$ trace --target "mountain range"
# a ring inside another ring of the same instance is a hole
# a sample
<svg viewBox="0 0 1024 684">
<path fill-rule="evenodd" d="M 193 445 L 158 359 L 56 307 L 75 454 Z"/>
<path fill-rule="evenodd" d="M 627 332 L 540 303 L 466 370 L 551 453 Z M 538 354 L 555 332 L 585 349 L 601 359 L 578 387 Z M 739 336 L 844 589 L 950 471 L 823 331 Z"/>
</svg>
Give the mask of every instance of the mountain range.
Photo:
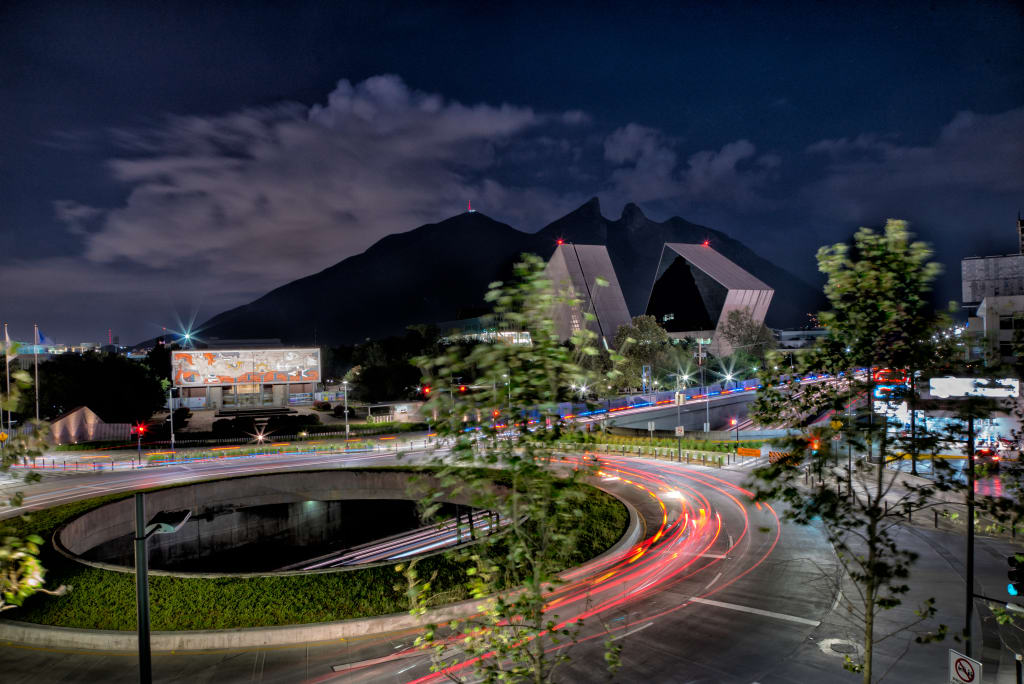
<svg viewBox="0 0 1024 684">
<path fill-rule="evenodd" d="M 766 322 L 771 327 L 798 327 L 806 324 L 806 313 L 820 309 L 820 293 L 782 268 L 765 259 L 726 234 L 676 217 L 658 223 L 646 217 L 634 203 L 627 204 L 618 220 L 604 218 L 596 197 L 535 233 L 525 233 L 478 212 L 468 212 L 381 239 L 361 254 L 353 255 L 324 270 L 286 284 L 249 303 L 218 314 L 199 326 L 204 338 L 238 339 L 277 338 L 286 344 L 349 344 L 403 333 L 408 325 L 439 322 L 475 316 L 487 311 L 483 297 L 490 282 L 507 278 L 520 254 L 528 251 L 549 259 L 558 241 L 606 245 L 632 316 L 643 314 L 664 242 L 700 243 L 708 240 L 711 246 L 776 290 Z"/>
</svg>

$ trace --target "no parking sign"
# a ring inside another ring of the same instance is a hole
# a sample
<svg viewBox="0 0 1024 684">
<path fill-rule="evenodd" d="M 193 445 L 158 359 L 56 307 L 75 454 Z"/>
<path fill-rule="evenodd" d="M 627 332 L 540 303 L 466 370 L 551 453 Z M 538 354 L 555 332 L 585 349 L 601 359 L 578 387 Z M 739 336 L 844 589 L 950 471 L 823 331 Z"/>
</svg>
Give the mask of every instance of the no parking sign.
<svg viewBox="0 0 1024 684">
<path fill-rule="evenodd" d="M 982 663 L 950 649 L 949 654 L 949 680 L 950 684 L 981 684 L 982 680 Z"/>
</svg>

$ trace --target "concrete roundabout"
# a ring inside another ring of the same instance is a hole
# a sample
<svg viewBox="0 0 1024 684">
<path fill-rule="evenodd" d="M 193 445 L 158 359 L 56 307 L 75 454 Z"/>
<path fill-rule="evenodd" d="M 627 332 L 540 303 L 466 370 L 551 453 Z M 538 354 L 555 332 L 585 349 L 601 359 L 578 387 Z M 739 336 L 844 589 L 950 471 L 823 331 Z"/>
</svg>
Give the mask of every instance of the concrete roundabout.
<svg viewBox="0 0 1024 684">
<path fill-rule="evenodd" d="M 442 496 L 446 506 L 459 512 L 461 526 L 430 524 L 362 547 L 386 549 L 390 556 L 371 562 L 320 568 L 326 563 L 314 563 L 307 569 L 293 569 L 280 543 L 266 550 L 248 548 L 288 534 L 299 553 L 314 554 L 316 537 L 341 543 L 343 530 L 353 527 L 365 537 L 376 538 L 382 528 L 362 508 L 415 507 L 415 499 L 441 486 L 426 468 L 340 468 L 210 479 L 147 492 L 149 510 L 188 510 L 196 512 L 180 534 L 157 537 L 162 544 L 150 549 L 152 602 L 156 625 L 165 602 L 180 606 L 184 596 L 196 596 L 196 620 L 175 620 L 183 627 L 154 631 L 151 641 L 154 650 L 174 651 L 283 645 L 348 638 L 417 626 L 418 622 L 403 611 L 326 621 L 309 621 L 309 613 L 284 609 L 314 593 L 322 600 L 340 602 L 353 594 L 380 592 L 381 585 L 402 579 L 393 568 L 407 558 L 417 558 L 428 567 L 452 575 L 449 583 L 464 584 L 457 561 L 448 551 L 482 543 L 501 543 L 500 516 L 472 508 L 472 494 L 463 490 Z M 69 608 L 62 613 L 28 606 L 0 624 L 0 639 L 40 646 L 120 651 L 136 648 L 132 608 L 134 506 L 130 497 L 109 501 L 103 498 L 81 501 L 83 511 L 72 515 L 52 533 L 52 544 L 72 571 L 60 578 L 74 590 L 65 597 L 38 597 L 52 606 L 81 599 L 82 595 L 106 593 L 108 604 L 89 602 L 104 611 L 84 629 L 79 611 Z M 588 498 L 598 497 L 622 509 L 622 522 L 630 521 L 627 534 L 620 528 L 602 537 L 599 558 L 619 551 L 638 537 L 640 526 L 637 514 L 608 494 L 595 488 Z M 441 600 L 427 618 L 442 621 L 474 612 L 477 601 Z M 209 563 L 239 557 L 266 565 L 258 571 L 210 572 Z M 229 625 L 221 629 L 194 629 L 189 626 L 205 616 L 204 610 L 218 613 L 217 621 Z M 266 614 L 254 613 L 248 605 L 236 615 L 232 614 L 239 601 L 268 600 Z M 275 620 L 280 624 L 247 627 L 255 619 Z M 339 612 L 367 611 L 365 607 L 341 606 Z M 188 571 L 189 563 L 208 566 L 199 571 Z M 349 507 L 345 518 L 337 514 L 338 505 Z M 374 603 L 401 609 L 401 603 Z M 159 569 L 160 564 L 172 564 L 173 570 Z"/>
<path fill-rule="evenodd" d="M 674 681 L 683 670 L 687 681 L 754 682 L 765 673 L 791 671 L 796 656 L 820 660 L 817 681 L 842 681 L 842 672 L 831 673 L 834 663 L 815 646 L 816 635 L 835 598 L 830 592 L 805 590 L 820 580 L 820 568 L 832 562 L 831 550 L 816 529 L 783 526 L 771 506 L 754 504 L 742 484 L 747 473 L 599 453 L 600 471 L 593 484 L 629 505 L 630 530 L 608 551 L 563 573 L 566 581 L 552 596 L 549 608 L 561 623 L 586 618 L 586 625 L 564 674 L 565 681 L 594 681 L 603 678 L 602 644 L 607 638 L 626 644 L 623 659 L 629 680 Z M 154 633 L 154 674 L 159 681 L 433 681 L 427 655 L 411 646 L 420 625 L 403 613 L 381 617 L 288 627 L 192 631 L 193 642 L 160 630 Z M 394 462 L 394 455 L 318 455 L 302 458 L 273 458 L 245 463 L 179 466 L 41 483 L 27 493 L 26 508 L 41 507 L 110 493 L 239 475 L 384 466 Z M 96 645 L 73 641 L 41 641 L 35 629 L 67 634 L 63 628 L 38 628 L 5 621 L 0 629 L 8 673 L 24 673 L 24 681 L 133 681 L 135 635 L 123 632 Z M 473 602 L 462 602 L 438 611 L 474 611 Z M 50 664 L 52 677 L 38 678 L 40 658 Z M 401 463 L 428 459 L 428 454 L 409 454 Z M 443 621 L 451 613 L 439 612 L 429 617 Z M 76 677 L 75 666 L 91 676 Z M 63 655 L 57 662 L 49 657 L 55 651 Z"/>
</svg>

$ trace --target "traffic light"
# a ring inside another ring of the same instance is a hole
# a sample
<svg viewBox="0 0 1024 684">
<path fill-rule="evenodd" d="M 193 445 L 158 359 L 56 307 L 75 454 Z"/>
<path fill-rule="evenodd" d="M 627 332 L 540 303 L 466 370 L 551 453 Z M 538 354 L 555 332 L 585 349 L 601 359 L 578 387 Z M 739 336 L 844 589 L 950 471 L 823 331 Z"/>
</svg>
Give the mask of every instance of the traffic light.
<svg viewBox="0 0 1024 684">
<path fill-rule="evenodd" d="M 737 423 L 737 419 L 736 418 L 732 418 L 730 421 L 730 425 L 734 427 Z"/>
<path fill-rule="evenodd" d="M 132 433 L 141 437 L 141 436 L 145 434 L 147 427 L 141 424 L 132 427 Z"/>
<path fill-rule="evenodd" d="M 461 393 L 465 393 L 467 390 L 467 386 L 463 384 L 459 386 L 459 392 Z"/>
<path fill-rule="evenodd" d="M 431 387 L 428 385 L 424 385 L 421 389 L 424 396 L 429 396 L 431 392 Z"/>
<path fill-rule="evenodd" d="M 820 439 L 817 437 L 812 437 L 810 441 L 810 449 L 816 453 L 820 448 Z"/>
<path fill-rule="evenodd" d="M 1008 594 L 1012 596 L 1020 596 L 1024 591 L 1024 555 L 1020 554 L 1014 554 L 1006 558 L 1010 569 L 1007 573 L 1008 582 L 1007 589 Z"/>
</svg>

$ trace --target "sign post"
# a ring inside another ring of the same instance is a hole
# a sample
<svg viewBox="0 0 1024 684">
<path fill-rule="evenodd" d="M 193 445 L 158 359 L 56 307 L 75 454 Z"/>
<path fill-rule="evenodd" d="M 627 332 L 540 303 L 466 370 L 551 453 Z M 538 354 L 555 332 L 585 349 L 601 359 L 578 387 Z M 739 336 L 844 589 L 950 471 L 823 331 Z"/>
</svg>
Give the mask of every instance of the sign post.
<svg viewBox="0 0 1024 684">
<path fill-rule="evenodd" d="M 950 649 L 949 654 L 949 684 L 981 684 L 982 680 L 982 663 L 969 657 Z"/>
<path fill-rule="evenodd" d="M 655 421 L 648 421 L 647 425 L 651 442 L 652 447 L 653 445 L 653 433 L 655 429 Z"/>
<path fill-rule="evenodd" d="M 681 425 L 677 425 L 675 428 L 675 434 L 678 440 L 678 453 L 677 457 L 679 462 L 683 461 L 682 460 L 681 453 L 681 445 L 682 439 L 685 433 L 685 428 Z"/>
</svg>

